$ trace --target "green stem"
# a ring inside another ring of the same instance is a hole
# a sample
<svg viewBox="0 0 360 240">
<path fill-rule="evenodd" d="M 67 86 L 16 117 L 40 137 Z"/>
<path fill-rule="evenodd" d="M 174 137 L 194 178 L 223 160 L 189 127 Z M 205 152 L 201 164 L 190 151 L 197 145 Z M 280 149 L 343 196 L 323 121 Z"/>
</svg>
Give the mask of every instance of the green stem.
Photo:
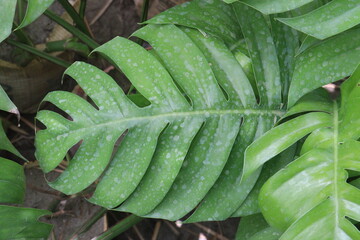
<svg viewBox="0 0 360 240">
<path fill-rule="evenodd" d="M 25 15 L 25 11 L 24 11 L 25 9 L 24 0 L 18 0 L 17 3 L 17 17 L 18 23 L 19 25 L 22 21 Z"/>
<path fill-rule="evenodd" d="M 87 231 L 102 217 L 105 215 L 108 210 L 104 208 L 102 208 L 98 211 L 89 219 L 78 229 L 72 235 L 69 239 L 76 239 L 78 235 Z"/>
<path fill-rule="evenodd" d="M 84 19 L 86 6 L 87 2 L 87 0 L 81 0 L 79 10 L 79 16 L 82 18 L 80 19 Z"/>
<path fill-rule="evenodd" d="M 94 49 L 100 46 L 98 43 L 97 43 L 90 37 L 81 31 L 70 24 L 60 17 L 55 14 L 49 10 L 47 10 L 44 12 L 44 16 L 45 15 L 60 25 L 65 29 L 81 40 L 86 44 L 92 49 Z"/>
<path fill-rule="evenodd" d="M 18 30 L 13 31 L 15 32 L 14 33 L 17 38 L 19 42 L 24 43 L 30 46 L 34 46 L 32 41 L 26 32 L 22 29 L 17 29 L 18 25 L 19 24 L 13 23 L 13 28 Z"/>
<path fill-rule="evenodd" d="M 110 240 L 114 238 L 128 229 L 142 220 L 143 218 L 135 215 L 131 215 L 126 218 L 96 238 L 98 240 Z"/>
<path fill-rule="evenodd" d="M 142 15 L 140 21 L 140 23 L 142 23 L 146 21 L 148 16 L 149 5 L 150 1 L 148 0 L 144 0 L 144 3 L 142 9 Z M 144 41 L 142 39 L 138 38 L 136 42 L 140 45 L 142 46 L 142 45 Z M 141 25 L 140 27 L 142 27 Z"/>
<path fill-rule="evenodd" d="M 64 51 L 68 50 L 73 51 L 82 55 L 83 56 L 87 57 L 88 56 L 90 52 L 88 46 L 73 39 L 68 39 L 64 40 L 48 42 L 46 43 L 46 47 L 44 51 L 49 53 L 50 52 Z"/>
<path fill-rule="evenodd" d="M 77 12 L 74 7 L 70 4 L 68 0 L 58 0 L 59 2 L 70 16 L 72 18 L 76 25 L 81 31 L 89 36 L 90 36 L 90 34 L 85 23 L 83 19 Z"/>
<path fill-rule="evenodd" d="M 15 46 L 19 48 L 29 52 L 33 54 L 43 58 L 58 65 L 62 66 L 66 68 L 70 66 L 71 64 L 71 63 L 61 59 L 53 56 L 47 53 L 40 51 L 35 48 L 19 42 L 9 39 L 7 39 L 6 42 L 11 45 Z"/>
</svg>

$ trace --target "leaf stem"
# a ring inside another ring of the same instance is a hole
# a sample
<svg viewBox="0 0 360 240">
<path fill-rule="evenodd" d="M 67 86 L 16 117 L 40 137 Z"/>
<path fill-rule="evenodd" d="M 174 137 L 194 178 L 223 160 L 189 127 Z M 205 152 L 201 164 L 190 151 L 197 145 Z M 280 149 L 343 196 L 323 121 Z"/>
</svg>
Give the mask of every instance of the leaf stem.
<svg viewBox="0 0 360 240">
<path fill-rule="evenodd" d="M 102 208 L 99 210 L 89 219 L 79 228 L 75 231 L 69 239 L 69 240 L 73 239 L 77 239 L 77 236 L 89 230 L 99 219 L 105 215 L 108 210 L 104 208 Z"/>
<path fill-rule="evenodd" d="M 81 0 L 79 10 L 79 15 L 81 19 L 84 19 L 85 13 L 86 8 L 87 0 Z"/>
<path fill-rule="evenodd" d="M 83 19 L 77 12 L 74 7 L 70 4 L 68 0 L 58 0 L 59 2 L 70 16 L 73 20 L 78 28 L 84 33 L 89 36 L 90 36 L 90 34 L 85 23 Z"/>
<path fill-rule="evenodd" d="M 61 59 L 53 56 L 49 54 L 36 49 L 36 48 L 30 46 L 13 40 L 11 39 L 7 39 L 6 42 L 11 45 L 15 46 L 19 48 L 29 52 L 35 55 L 43 58 L 58 65 L 62 66 L 66 68 L 70 66 L 71 64 L 71 63 Z"/>
<path fill-rule="evenodd" d="M 78 29 L 73 26 L 63 19 L 55 14 L 51 11 L 50 10 L 46 10 L 44 13 L 44 15 L 45 15 L 60 25 L 65 29 L 77 37 L 86 44 L 92 49 L 94 49 L 100 46 L 98 43 L 97 43 L 90 37 Z"/>
<path fill-rule="evenodd" d="M 144 219 L 135 215 L 130 215 L 120 222 L 112 227 L 108 230 L 99 236 L 94 239 L 99 240 L 110 240 L 122 233 L 128 229 L 142 220 Z"/>
<path fill-rule="evenodd" d="M 20 24 L 25 15 L 25 11 L 24 11 L 25 9 L 24 0 L 17 0 L 17 16 L 18 24 Z"/>
<path fill-rule="evenodd" d="M 148 0 L 144 0 L 143 6 L 142 9 L 142 17 L 141 15 L 140 23 L 142 23 L 146 21 L 148 16 L 149 5 L 150 1 Z M 136 42 L 137 42 L 141 47 L 144 41 L 140 38 L 138 38 Z M 143 25 L 140 25 L 140 29 L 142 26 Z"/>
</svg>

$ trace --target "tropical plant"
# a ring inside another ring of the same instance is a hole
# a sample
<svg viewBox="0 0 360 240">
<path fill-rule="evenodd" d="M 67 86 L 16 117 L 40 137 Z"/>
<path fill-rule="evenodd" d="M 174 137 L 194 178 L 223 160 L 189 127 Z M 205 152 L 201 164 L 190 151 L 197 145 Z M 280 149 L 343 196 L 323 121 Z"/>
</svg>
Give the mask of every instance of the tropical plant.
<svg viewBox="0 0 360 240">
<path fill-rule="evenodd" d="M 359 239 L 359 231 L 349 222 L 358 223 L 358 164 L 355 152 L 359 138 L 357 109 L 359 69 L 343 84 L 341 102 L 333 101 L 318 87 L 347 77 L 353 73 L 360 61 L 360 29 L 356 27 L 359 21 L 360 2 L 352 0 L 301 0 L 271 0 L 213 1 L 196 0 L 168 10 L 145 23 L 149 24 L 132 35 L 147 41 L 153 48 L 149 51 L 129 40 L 117 37 L 94 50 L 125 74 L 147 104 L 140 105 L 124 93 L 116 83 L 103 71 L 87 63 L 77 62 L 70 66 L 65 73 L 75 79 L 90 98 L 89 102 L 71 93 L 58 91 L 49 93 L 44 100 L 53 104 L 71 117 L 67 118 L 53 111 L 41 110 L 36 117 L 47 127 L 36 135 L 36 156 L 44 172 L 52 171 L 62 161 L 69 149 L 79 143 L 79 147 L 66 169 L 50 186 L 66 194 L 79 193 L 94 183 L 96 188 L 89 201 L 109 209 L 130 212 L 140 216 L 176 220 L 186 216 L 186 222 L 221 220 L 234 216 L 242 216 L 238 235 L 239 239 L 320 239 Z M 345 170 L 351 170 L 349 184 Z"/>
<path fill-rule="evenodd" d="M 48 111 L 40 111 L 37 117 L 48 129 L 39 132 L 36 141 L 37 157 L 43 170 L 48 173 L 57 166 L 71 147 L 82 140 L 81 145 L 65 172 L 49 185 L 67 194 L 72 194 L 83 190 L 100 178 L 95 191 L 90 201 L 105 207 L 130 212 L 142 216 L 177 220 L 196 208 L 195 212 L 188 218 L 186 222 L 224 219 L 244 212 L 253 213 L 258 209 L 245 209 L 253 204 L 242 205 L 256 182 L 261 170 L 251 171 L 241 182 L 243 153 L 248 145 L 271 128 L 278 118 L 284 114 L 289 84 L 294 66 L 294 59 L 298 45 L 297 32 L 274 20 L 274 16 L 270 16 L 271 30 L 266 18 L 257 11 L 241 3 L 235 3 L 231 6 L 219 1 L 194 1 L 169 10 L 146 23 L 150 24 L 133 34 L 150 43 L 154 50 L 148 52 L 131 41 L 121 38 L 116 38 L 95 50 L 122 71 L 141 94 L 152 103 L 148 106 L 140 108 L 130 101 L 108 75 L 93 66 L 79 62 L 67 69 L 66 74 L 74 78 L 94 102 L 94 106 L 76 96 L 66 92 L 52 92 L 44 100 L 52 103 L 70 115 L 73 120 L 68 120 L 56 113 Z M 312 46 L 299 55 L 293 79 L 295 83 L 305 75 L 308 81 L 322 73 L 329 76 L 325 81 L 330 82 L 346 76 L 355 69 L 359 57 L 352 53 L 345 56 L 349 59 L 344 61 L 340 58 L 345 48 L 352 49 L 359 46 L 349 36 L 359 36 L 358 29 Z M 305 134 L 328 124 L 328 115 L 324 113 L 309 113 L 308 127 L 300 133 Z M 292 85 L 290 105 L 312 88 L 305 89 L 301 86 Z M 321 57 L 312 59 L 314 71 L 308 72 L 307 57 L 320 52 L 324 58 L 334 57 L 325 67 Z M 236 52 L 242 62 L 251 59 L 252 68 L 246 74 L 232 52 Z M 273 166 L 264 168 L 261 179 L 265 179 L 275 170 Z M 322 107 L 306 106 L 302 111 L 322 111 Z M 125 136 L 119 147 L 115 147 L 115 142 L 126 132 Z M 340 73 L 333 68 L 334 64 L 344 64 Z M 339 52 L 329 51 L 335 44 L 343 50 Z M 325 83 L 318 80 L 311 88 L 319 87 Z M 294 156 L 288 156 L 286 163 L 292 160 Z M 314 74 L 320 67 L 323 72 Z"/>
<path fill-rule="evenodd" d="M 360 66 L 341 87 L 341 100 L 340 105 L 336 100 L 330 101 L 333 109 L 329 108 L 327 113 L 322 113 L 327 120 L 325 126 L 317 129 L 308 136 L 302 146 L 299 157 L 278 172 L 265 183 L 260 191 L 259 200 L 261 211 L 267 221 L 273 228 L 263 228 L 267 231 L 274 231 L 280 239 L 360 239 L 360 232 L 353 224 L 357 223 L 360 219 L 359 211 L 360 207 L 360 191 L 357 184 L 360 174 L 358 150 L 360 145 L 358 140 L 360 136 L 359 112 L 360 82 Z M 294 118 L 272 129 L 255 142 L 249 146 L 245 154 L 244 178 L 262 164 L 306 135 L 309 129 L 307 123 L 312 120 L 309 113 Z"/>
</svg>

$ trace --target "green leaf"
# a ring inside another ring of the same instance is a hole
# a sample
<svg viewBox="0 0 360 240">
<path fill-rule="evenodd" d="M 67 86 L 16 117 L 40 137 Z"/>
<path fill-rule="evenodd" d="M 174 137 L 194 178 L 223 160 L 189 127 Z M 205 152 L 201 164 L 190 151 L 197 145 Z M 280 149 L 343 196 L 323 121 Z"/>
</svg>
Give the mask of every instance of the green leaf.
<svg viewBox="0 0 360 240">
<path fill-rule="evenodd" d="M 164 12 L 145 22 L 145 23 L 158 24 L 174 24 L 194 28 L 200 30 L 204 34 L 210 34 L 224 40 L 229 46 L 239 41 L 242 35 L 240 28 L 237 27 L 237 20 L 231 7 L 220 0 L 211 1 L 195 0 L 174 7 Z"/>
<path fill-rule="evenodd" d="M 47 8 L 55 1 L 53 0 L 29 0 L 28 3 L 26 11 L 24 18 L 17 28 L 18 29 L 22 28 L 28 25 L 37 19 L 40 15 L 44 13 Z"/>
<path fill-rule="evenodd" d="M 26 161 L 27 161 L 16 148 L 15 148 L 7 137 L 4 131 L 2 124 L 2 122 L 0 122 L 0 140 L 1 144 L 0 146 L 0 150 L 5 150 L 12 153 L 17 156 L 21 158 Z"/>
<path fill-rule="evenodd" d="M 303 113 L 317 111 L 331 113 L 333 110 L 333 104 L 330 97 L 329 92 L 323 88 L 320 88 L 308 93 L 301 98 L 293 107 L 289 109 L 283 117 L 282 119 L 298 114 Z"/>
<path fill-rule="evenodd" d="M 320 39 L 324 39 L 342 32 L 351 28 L 359 24 L 360 22 L 359 16 L 360 12 L 360 4 L 358 1 L 350 0 L 334 0 L 329 3 L 311 12 L 304 15 L 291 18 L 279 18 L 278 20 L 298 30 L 316 38 Z"/>
<path fill-rule="evenodd" d="M 0 42 L 1 42 L 5 39 L 11 34 L 12 24 L 15 13 L 16 5 L 16 1 L 12 0 L 6 0 L 2 1 L 2 7 L 0 17 L 0 23 L 1 21 L 0 30 Z"/>
<path fill-rule="evenodd" d="M 284 13 L 271 16 L 271 27 L 279 63 L 279 67 L 281 70 L 280 74 L 282 85 L 282 97 L 284 102 L 286 102 L 288 96 L 287 96 L 295 64 L 294 58 L 297 50 L 299 47 L 299 38 L 297 32 L 289 27 L 275 20 L 276 17 L 283 16 L 291 16 L 291 13 Z"/>
<path fill-rule="evenodd" d="M 11 33 L 16 7 L 16 0 L 3 0 L 1 4 L 2 4 L 0 12 L 0 23 L 1 21 L 0 30 L 0 42 L 7 38 Z M 21 23 L 17 28 L 18 29 L 26 26 L 38 18 L 55 0 L 32 0 L 28 1 L 28 5 L 25 16 Z"/>
<path fill-rule="evenodd" d="M 37 221 L 42 216 L 50 214 L 50 212 L 46 210 L 34 209 L 0 205 L 0 226 L 1 224 L 0 233 L 0 239 L 46 239 L 48 236 L 52 228 L 52 225 L 44 223 Z"/>
<path fill-rule="evenodd" d="M 150 43 L 156 53 L 156 57 L 131 41 L 121 38 L 116 38 L 96 49 L 98 53 L 105 57 L 125 74 L 140 94 L 150 101 L 151 105 L 141 108 L 135 105 L 106 73 L 90 65 L 78 62 L 73 64 L 65 73 L 74 78 L 93 101 L 97 109 L 76 95 L 64 92 L 55 92 L 48 94 L 44 101 L 49 101 L 69 114 L 73 120 L 68 120 L 56 113 L 44 110 L 38 113 L 37 118 L 47 126 L 46 130 L 39 131 L 36 137 L 36 155 L 43 170 L 47 172 L 55 168 L 62 160 L 66 153 L 72 146 L 81 141 L 81 146 L 62 175 L 49 185 L 67 194 L 75 193 L 81 191 L 100 178 L 95 191 L 90 201 L 101 206 L 134 213 L 140 216 L 169 219 L 173 220 L 181 218 L 201 203 L 205 197 L 208 214 L 199 214 L 197 218 L 202 220 L 223 218 L 231 215 L 241 204 L 241 199 L 228 201 L 231 207 L 223 203 L 219 214 L 211 208 L 220 200 L 211 197 L 217 189 L 228 188 L 230 195 L 235 196 L 243 189 L 251 189 L 256 180 L 256 176 L 247 184 L 233 186 L 223 179 L 229 178 L 238 184 L 242 174 L 236 168 L 242 165 L 238 161 L 248 143 L 268 130 L 278 116 L 283 114 L 278 105 L 273 107 L 258 105 L 249 82 L 240 65 L 231 52 L 220 39 L 209 35 L 205 36 L 196 30 L 168 25 L 148 25 L 134 34 Z M 125 131 L 126 135 L 118 147 L 114 144 Z M 279 98 L 269 94 L 269 99 Z M 223 196 L 224 203 L 227 198 Z"/>
<path fill-rule="evenodd" d="M 360 60 L 360 29 L 354 29 L 320 42 L 297 56 L 294 73 L 289 92 L 289 98 L 288 107 L 293 106 L 296 101 L 304 95 L 309 92 L 324 85 L 349 76 L 356 68 Z"/>
<path fill-rule="evenodd" d="M 232 216 L 235 217 L 240 217 L 255 214 L 260 212 L 260 210 L 258 202 L 258 198 L 260 190 L 264 183 L 273 175 L 278 171 L 284 167 L 293 160 L 297 149 L 297 144 L 294 144 L 293 146 L 287 149 L 283 152 L 273 158 L 269 162 L 265 163 L 261 173 L 256 183 L 247 197 L 240 207 Z"/>
<path fill-rule="evenodd" d="M 269 14 L 285 12 L 302 6 L 315 0 L 240 0 L 240 2 L 242 2 L 260 11 L 265 14 Z M 228 1 L 231 2 L 235 2 L 233 1 Z"/>
<path fill-rule="evenodd" d="M 272 129 L 250 145 L 246 150 L 245 155 L 243 179 L 245 180 L 255 171 L 266 162 L 290 146 L 309 133 L 319 128 L 331 125 L 331 117 L 329 114 L 321 112 L 312 112 L 314 113 L 309 113 L 288 121 Z"/>
<path fill-rule="evenodd" d="M 264 185 L 260 192 L 259 201 L 263 215 L 271 226 L 284 232 L 280 239 L 356 239 L 360 239 L 360 233 L 350 220 L 360 222 L 360 190 L 348 183 L 348 171 L 360 172 L 360 158 L 358 152 L 360 145 L 359 139 L 360 135 L 360 122 L 358 116 L 360 89 L 359 85 L 360 79 L 360 68 L 358 68 L 342 89 L 344 105 L 339 110 L 337 102 L 333 102 L 332 124 L 325 128 L 321 128 L 311 134 L 305 141 L 300 157 L 269 179 Z M 302 125 L 294 126 L 293 131 L 302 128 Z M 354 121 L 350 121 L 351 117 Z"/>
<path fill-rule="evenodd" d="M 0 85 L 0 110 L 1 110 L 17 114 L 19 114 L 19 112 L 17 108 L 9 98 L 6 93 Z"/>
<path fill-rule="evenodd" d="M 0 227 L 0 239 L 20 239 L 47 238 L 51 230 L 52 226 L 48 224 L 42 223 L 37 221 L 41 216 L 50 214 L 50 211 L 42 210 L 1 205 L 5 203 L 12 204 L 23 204 L 25 193 L 25 175 L 22 166 L 12 161 L 0 157 Z"/>
<path fill-rule="evenodd" d="M 25 187 L 25 178 L 22 167 L 18 164 L 12 161 L 0 157 L 0 193 L 7 193 L 5 194 L 0 194 L 0 203 L 22 203 L 24 199 Z"/>
<path fill-rule="evenodd" d="M 279 238 L 280 234 L 278 231 L 270 227 L 266 221 L 261 214 L 256 214 L 254 215 L 253 215 L 241 218 L 241 219 L 236 236 L 236 240 L 276 240 Z"/>
<path fill-rule="evenodd" d="M 279 64 L 276 51 L 275 45 L 268 26 L 265 19 L 261 13 L 241 3 L 233 3 L 233 7 L 237 16 L 243 32 L 251 58 L 254 72 L 259 91 L 261 104 L 267 105 L 270 107 L 276 106 L 277 108 L 281 103 L 281 85 Z M 260 32 L 263 34 L 258 34 Z"/>
</svg>

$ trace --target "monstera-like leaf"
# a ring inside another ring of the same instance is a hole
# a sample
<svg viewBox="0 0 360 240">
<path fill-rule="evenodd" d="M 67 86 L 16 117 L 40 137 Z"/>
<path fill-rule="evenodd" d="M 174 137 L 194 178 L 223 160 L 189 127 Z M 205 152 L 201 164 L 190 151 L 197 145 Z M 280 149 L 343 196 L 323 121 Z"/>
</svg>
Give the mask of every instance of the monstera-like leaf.
<svg viewBox="0 0 360 240">
<path fill-rule="evenodd" d="M 72 65 L 65 73 L 77 81 L 92 101 L 93 105 L 78 96 L 65 92 L 52 92 L 44 100 L 52 103 L 71 116 L 70 120 L 54 112 L 45 110 L 38 113 L 37 118 L 47 127 L 36 135 L 36 155 L 44 172 L 52 171 L 62 160 L 69 149 L 76 144 L 80 145 L 65 171 L 49 185 L 67 194 L 73 194 L 83 190 L 96 181 L 96 189 L 89 201 L 107 208 L 131 212 L 141 216 L 170 219 L 179 219 L 196 208 L 195 212 L 188 218 L 187 222 L 224 219 L 244 212 L 250 214 L 257 211 L 257 204 L 249 204 L 242 208 L 243 202 L 257 200 L 259 186 L 253 187 L 259 175 L 263 182 L 281 166 L 276 165 L 265 167 L 262 172 L 258 167 L 242 181 L 243 154 L 248 144 L 271 128 L 279 116 L 283 115 L 282 107 L 286 99 L 293 69 L 298 41 L 296 33 L 271 17 L 270 22 L 259 12 L 241 3 L 228 5 L 219 0 L 209 1 L 196 0 L 170 10 L 149 21 L 149 25 L 133 34 L 150 43 L 154 50 L 148 51 L 126 39 L 116 38 L 95 50 L 123 72 L 140 93 L 150 102 L 150 106 L 140 107 L 132 102 L 106 73 L 91 65 L 79 62 Z M 328 124 L 329 118 L 325 112 L 310 113 L 311 120 L 307 122 L 308 132 Z M 241 64 L 250 60 L 253 70 L 244 72 Z M 282 158 L 285 165 L 294 158 L 292 153 Z M 359 57 L 351 55 L 346 61 L 350 63 Z M 328 73 L 338 72 L 333 68 L 328 68 Z M 252 75 L 257 82 L 249 81 Z M 305 52 L 313 51 L 311 46 Z M 322 64 L 320 60 L 313 64 Z"/>
<path fill-rule="evenodd" d="M 308 136 L 302 147 L 299 157 L 285 168 L 277 173 L 266 182 L 260 191 L 259 202 L 262 213 L 271 226 L 283 232 L 280 239 L 360 239 L 360 232 L 353 224 L 360 221 L 360 189 L 349 182 L 349 175 L 356 180 L 360 175 L 360 158 L 358 152 L 360 148 L 360 144 L 358 140 L 360 136 L 359 106 L 360 90 L 360 66 L 346 82 L 341 86 L 341 105 L 333 100 L 333 110 L 325 115 L 329 120 L 327 126 L 315 130 Z M 265 135 L 253 143 L 247 150 L 245 157 L 245 176 L 256 168 L 256 162 L 261 159 L 261 163 L 267 161 L 269 157 L 281 151 L 298 139 L 304 136 L 306 132 L 299 134 L 307 127 L 304 119 L 308 118 L 309 114 L 297 117 L 271 130 Z M 264 144 L 271 138 L 271 149 Z"/>
<path fill-rule="evenodd" d="M 0 42 L 1 42 L 10 35 L 13 26 L 13 22 L 15 14 L 17 1 L 15 0 L 4 0 L 0 3 L 2 4 L 0 11 L 0 23 L 1 21 L 0 30 Z M 55 0 L 29 0 L 24 18 L 20 24 L 19 23 L 18 29 L 26 26 L 38 18 Z"/>
<path fill-rule="evenodd" d="M 99 182 L 90 201 L 108 208 L 131 212 L 143 216 L 171 219 L 179 219 L 198 206 L 196 211 L 189 221 L 224 219 L 232 215 L 247 196 L 259 175 L 259 171 L 252 176 L 248 182 L 240 184 L 243 152 L 248 144 L 272 127 L 277 118 L 282 115 L 281 106 L 282 99 L 280 74 L 276 48 L 265 19 L 257 16 L 257 11 L 248 8 L 238 20 L 245 30 L 246 41 L 256 43 L 249 46 L 249 53 L 256 67 L 254 71 L 261 103 L 255 97 L 254 90 L 236 58 L 221 38 L 194 29 L 170 25 L 149 25 L 134 34 L 150 43 L 155 50 L 151 53 L 127 39 L 116 38 L 95 50 L 105 57 L 125 74 L 140 93 L 152 103 L 142 109 L 132 102 L 106 73 L 89 64 L 76 62 L 65 73 L 74 78 L 94 102 L 94 106 L 79 97 L 67 92 L 52 92 L 44 100 L 52 103 L 70 115 L 71 121 L 52 111 L 40 111 L 36 117 L 46 125 L 46 129 L 38 132 L 36 139 L 37 157 L 43 170 L 47 173 L 57 166 L 71 147 L 81 141 L 80 147 L 61 176 L 49 185 L 67 194 L 72 194 L 83 190 L 99 178 Z M 216 16 L 214 11 L 224 12 L 237 22 L 237 18 L 232 8 L 221 1 L 196 1 L 191 4 L 201 4 L 206 7 L 201 10 L 205 16 Z M 124 135 L 120 145 L 116 145 L 117 140 Z M 255 32 L 261 30 L 264 34 L 258 37 Z M 184 5 L 183 10 L 196 5 Z M 221 36 L 221 30 L 212 29 Z M 216 21 L 210 21 L 214 26 Z"/>
<path fill-rule="evenodd" d="M 287 16 L 286 18 L 279 16 L 278 20 L 292 27 L 293 28 L 319 39 L 324 39 L 332 36 L 354 27 L 360 23 L 360 18 L 358 17 L 360 13 L 360 2 L 356 0 L 334 0 L 330 1 L 326 0 L 223 0 L 229 3 L 240 1 L 266 14 L 280 13 L 293 10 L 294 17 Z"/>
</svg>

